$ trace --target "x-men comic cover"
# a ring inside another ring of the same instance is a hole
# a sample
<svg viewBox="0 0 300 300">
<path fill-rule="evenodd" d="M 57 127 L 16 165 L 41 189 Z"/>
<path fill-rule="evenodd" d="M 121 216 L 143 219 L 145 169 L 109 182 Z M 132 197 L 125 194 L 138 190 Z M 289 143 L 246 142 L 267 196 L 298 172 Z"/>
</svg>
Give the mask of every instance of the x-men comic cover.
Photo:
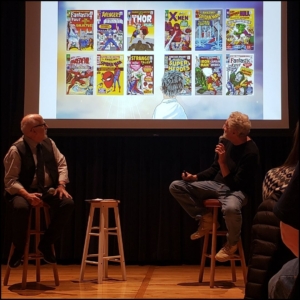
<svg viewBox="0 0 300 300">
<path fill-rule="evenodd" d="M 86 55 L 79 53 L 81 54 L 66 54 L 66 95 L 93 95 L 94 80 L 93 67 L 93 55 Z"/>
<path fill-rule="evenodd" d="M 235 9 L 226 9 L 226 50 L 254 50 L 255 42 L 254 43 L 255 25 L 255 10 L 252 8 L 237 8 Z"/>
<path fill-rule="evenodd" d="M 66 15 L 67 20 L 66 37 L 66 43 L 67 51 L 76 51 L 80 50 L 89 51 L 93 51 L 94 47 L 94 10 L 67 10 Z"/>
<path fill-rule="evenodd" d="M 97 10 L 97 51 L 109 51 L 124 50 L 124 10 Z"/>
<path fill-rule="evenodd" d="M 195 67 L 195 95 L 222 95 L 222 54 L 200 54 L 195 57 L 196 58 Z"/>
<path fill-rule="evenodd" d="M 154 10 L 127 10 L 127 50 L 132 51 L 153 51 L 155 42 L 154 40 L 155 18 Z"/>
<path fill-rule="evenodd" d="M 154 55 L 129 55 L 127 63 L 127 95 L 141 95 L 154 94 Z"/>
<path fill-rule="evenodd" d="M 183 96 L 186 95 L 191 95 L 192 91 L 192 55 L 190 54 L 175 55 L 169 54 L 171 55 L 167 54 L 165 56 L 164 71 L 166 72 L 171 70 L 174 71 L 178 71 L 182 73 L 184 77 L 184 90 L 179 94 Z"/>
<path fill-rule="evenodd" d="M 112 95 L 124 95 L 124 55 L 120 54 L 97 54 L 97 95 L 107 96 Z"/>
<path fill-rule="evenodd" d="M 179 9 L 175 10 L 169 9 L 171 10 L 165 10 L 165 42 L 164 46 L 166 51 L 192 51 L 192 30 L 193 26 L 192 21 L 192 10 L 186 9 L 181 10 Z"/>
<path fill-rule="evenodd" d="M 248 96 L 254 94 L 254 54 L 226 54 L 226 95 L 231 95 Z"/>
<path fill-rule="evenodd" d="M 195 12 L 195 51 L 209 51 L 222 50 L 222 43 L 223 39 L 222 35 L 223 27 L 223 18 L 222 9 L 196 9 Z"/>
</svg>

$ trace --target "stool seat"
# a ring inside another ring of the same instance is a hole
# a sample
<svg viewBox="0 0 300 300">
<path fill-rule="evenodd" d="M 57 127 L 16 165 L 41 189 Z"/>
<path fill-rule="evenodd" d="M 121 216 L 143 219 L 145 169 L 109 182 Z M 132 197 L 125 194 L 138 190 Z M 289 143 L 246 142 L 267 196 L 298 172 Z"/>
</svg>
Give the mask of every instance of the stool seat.
<svg viewBox="0 0 300 300">
<path fill-rule="evenodd" d="M 227 230 L 217 230 L 218 216 L 218 209 L 222 207 L 222 205 L 218 199 L 207 199 L 203 201 L 203 205 L 207 208 L 213 208 L 213 223 L 212 230 L 206 233 L 204 237 L 203 249 L 202 249 L 200 270 L 199 275 L 199 282 L 203 282 L 203 277 L 205 265 L 206 258 L 210 258 L 210 288 L 214 288 L 215 266 L 215 261 L 217 242 L 217 236 L 227 236 Z M 238 243 L 238 253 L 233 255 L 230 259 L 231 268 L 232 274 L 232 281 L 235 282 L 236 280 L 236 276 L 235 261 L 237 260 L 241 262 L 242 271 L 245 285 L 246 283 L 247 269 L 245 261 L 244 253 L 241 238 Z M 208 245 L 210 235 L 211 237 L 211 250 L 209 254 L 208 250 Z"/>
<path fill-rule="evenodd" d="M 83 282 L 86 263 L 98 265 L 98 274 L 97 281 L 100 285 L 104 279 L 108 278 L 108 261 L 120 263 L 122 274 L 122 278 L 125 282 L 126 278 L 125 260 L 124 256 L 119 211 L 118 209 L 120 201 L 113 199 L 98 199 L 84 200 L 90 204 L 90 209 L 87 226 L 84 248 L 80 272 L 79 281 Z M 109 248 L 108 250 L 109 241 L 108 236 L 117 236 L 119 254 L 115 255 L 109 255 Z M 89 253 L 90 236 L 98 237 L 98 253 Z M 113 209 L 115 220 L 115 227 L 109 227 L 109 209 Z M 99 226 L 93 226 L 95 209 L 99 209 Z M 97 260 L 92 260 L 89 258 L 97 258 Z"/>
<path fill-rule="evenodd" d="M 40 212 L 43 208 L 45 218 L 46 228 L 48 228 L 50 221 L 49 204 L 42 202 L 42 204 L 38 206 L 32 206 L 30 209 L 28 224 L 26 243 L 25 247 L 24 254 L 22 261 L 23 262 L 22 283 L 22 289 L 26 289 L 27 282 L 28 260 L 35 260 L 36 268 L 36 282 L 41 282 L 40 273 L 40 261 L 43 257 L 43 256 L 38 249 L 39 244 L 41 235 L 45 232 L 41 230 L 41 216 Z M 15 248 L 14 244 L 12 242 L 11 246 L 5 275 L 3 283 L 5 287 L 8 283 L 9 278 L 11 269 L 9 266 L 9 262 Z M 57 268 L 57 263 L 52 264 L 53 268 L 53 272 L 55 284 L 57 287 L 59 284 L 59 280 Z M 30 248 L 30 238 L 34 236 L 34 252 L 29 252 Z M 35 215 L 34 227 L 31 226 L 32 222 L 33 215 L 32 213 L 34 209 Z M 54 245 L 52 245 L 52 250 L 54 254 L 55 252 Z"/>
</svg>

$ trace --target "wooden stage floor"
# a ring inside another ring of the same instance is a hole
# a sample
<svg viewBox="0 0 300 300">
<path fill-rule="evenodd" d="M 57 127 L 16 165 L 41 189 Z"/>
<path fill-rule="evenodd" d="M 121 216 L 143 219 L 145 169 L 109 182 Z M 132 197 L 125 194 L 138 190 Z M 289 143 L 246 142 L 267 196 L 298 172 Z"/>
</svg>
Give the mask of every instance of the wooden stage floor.
<svg viewBox="0 0 300 300">
<path fill-rule="evenodd" d="M 231 271 L 230 266 L 216 266 L 215 285 L 214 289 L 209 287 L 209 266 L 205 270 L 203 283 L 198 283 L 199 265 L 163 266 L 144 266 L 130 265 L 126 266 L 126 281 L 123 282 L 120 265 L 109 265 L 108 270 L 108 278 L 101 284 L 97 284 L 97 266 L 93 265 L 86 265 L 83 283 L 79 281 L 80 265 L 57 265 L 60 283 L 57 287 L 54 283 L 53 271 L 51 265 L 46 264 L 41 266 L 41 282 L 35 283 L 35 265 L 29 265 L 27 277 L 27 289 L 21 290 L 22 272 L 22 266 L 11 270 L 7 286 L 3 286 L 3 280 L 5 273 L 6 265 L 1 265 L 1 299 L 110 299 L 114 298 L 135 299 L 243 299 L 245 289 L 241 269 L 238 265 L 236 268 L 237 274 L 237 282 L 231 282 Z"/>
</svg>

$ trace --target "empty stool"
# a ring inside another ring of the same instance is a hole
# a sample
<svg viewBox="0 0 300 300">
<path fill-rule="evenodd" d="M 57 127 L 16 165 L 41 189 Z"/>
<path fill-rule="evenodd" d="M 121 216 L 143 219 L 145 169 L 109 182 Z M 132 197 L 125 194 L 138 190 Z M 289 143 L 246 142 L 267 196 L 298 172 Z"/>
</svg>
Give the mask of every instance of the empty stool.
<svg viewBox="0 0 300 300">
<path fill-rule="evenodd" d="M 23 264 L 22 285 L 22 289 L 26 289 L 27 280 L 28 262 L 30 260 L 35 260 L 36 268 L 36 282 L 40 282 L 40 261 L 44 256 L 39 252 L 38 247 L 40 240 L 41 234 L 45 233 L 41 230 L 40 211 L 43 207 L 45 218 L 46 227 L 48 228 L 50 221 L 49 207 L 45 202 L 40 206 L 31 207 L 30 212 L 28 224 L 27 237 L 26 242 L 23 259 L 22 258 Z M 55 284 L 57 287 L 59 284 L 59 280 L 57 268 L 57 264 L 53 264 L 53 272 Z M 6 273 L 4 279 L 4 286 L 8 285 L 8 281 L 10 274 L 11 269 L 7 263 Z M 30 244 L 31 236 L 35 237 L 34 238 L 34 252 L 30 253 Z M 8 263 L 13 253 L 15 247 L 12 242 L 8 259 Z M 34 226 L 32 229 L 32 213 L 35 209 L 35 217 Z M 54 245 L 52 245 L 52 250 L 54 254 Z"/>
<path fill-rule="evenodd" d="M 125 260 L 124 256 L 122 238 L 119 211 L 118 206 L 120 202 L 119 200 L 109 199 L 91 199 L 93 200 L 85 200 L 90 203 L 90 211 L 88 219 L 86 234 L 79 280 L 83 282 L 86 263 L 98 265 L 98 283 L 102 283 L 103 279 L 108 278 L 108 261 L 120 263 L 122 274 L 122 279 L 126 280 Z M 117 255 L 109 256 L 108 247 L 108 236 L 113 235 L 117 236 L 119 254 Z M 98 253 L 89 253 L 90 236 L 94 236 L 98 237 Z M 109 209 L 113 209 L 115 220 L 115 227 L 109 227 Z M 94 214 L 96 208 L 98 208 L 100 213 L 99 226 L 93 226 Z M 93 257 L 97 257 L 97 261 L 88 259 Z"/>
<path fill-rule="evenodd" d="M 203 203 L 206 208 L 213 208 L 213 225 L 212 230 L 205 235 L 201 258 L 201 262 L 199 276 L 199 282 L 203 282 L 203 277 L 205 265 L 206 258 L 210 258 L 210 288 L 214 288 L 215 264 L 216 259 L 215 259 L 217 243 L 217 236 L 226 236 L 227 231 L 217 231 L 218 210 L 222 205 L 218 199 L 206 199 Z M 244 280 L 245 285 L 246 283 L 247 269 L 245 261 L 244 253 L 241 238 L 238 243 L 238 254 L 234 254 L 230 260 L 232 277 L 232 281 L 235 282 L 236 280 L 236 276 L 235 261 L 238 260 L 242 263 L 241 264 Z M 209 237 L 211 234 L 211 253 L 207 252 L 208 247 Z"/>
</svg>

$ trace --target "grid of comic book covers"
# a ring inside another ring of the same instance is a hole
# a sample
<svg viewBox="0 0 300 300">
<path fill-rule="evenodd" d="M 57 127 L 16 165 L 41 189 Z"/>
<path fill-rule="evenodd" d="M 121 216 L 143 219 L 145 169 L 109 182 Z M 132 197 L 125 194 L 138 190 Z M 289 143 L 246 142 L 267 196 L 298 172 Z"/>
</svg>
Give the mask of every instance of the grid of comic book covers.
<svg viewBox="0 0 300 300">
<path fill-rule="evenodd" d="M 66 95 L 95 95 L 99 96 L 120 95 L 145 95 L 154 93 L 154 68 L 163 68 L 163 73 L 173 69 L 183 73 L 185 84 L 181 95 L 190 96 L 192 92 L 196 95 L 233 95 L 248 96 L 254 94 L 254 62 L 255 12 L 253 8 L 236 9 L 227 9 L 165 10 L 164 31 L 164 41 L 155 41 L 155 30 L 162 30 L 155 27 L 155 10 L 67 10 L 66 18 Z M 155 65 L 155 55 L 164 55 L 164 65 Z M 154 47 L 160 47 L 162 51 L 154 52 Z"/>
</svg>

